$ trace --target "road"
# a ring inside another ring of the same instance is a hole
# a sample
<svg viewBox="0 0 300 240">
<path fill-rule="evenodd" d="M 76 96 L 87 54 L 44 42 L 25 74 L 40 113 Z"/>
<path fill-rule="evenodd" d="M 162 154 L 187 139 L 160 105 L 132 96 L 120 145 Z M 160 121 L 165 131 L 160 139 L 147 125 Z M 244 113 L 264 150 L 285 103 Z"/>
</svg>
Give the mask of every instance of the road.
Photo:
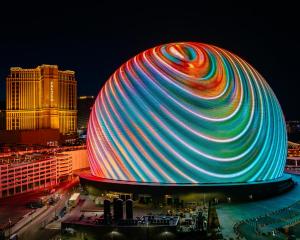
<svg viewBox="0 0 300 240">
<path fill-rule="evenodd" d="M 18 231 L 18 235 L 20 240 L 24 240 L 28 239 L 33 240 L 38 239 L 36 240 L 43 239 L 48 239 L 52 236 L 51 235 L 59 233 L 59 229 L 58 231 L 51 231 L 48 229 L 44 229 L 47 224 L 52 221 L 59 212 L 65 205 L 70 195 L 66 194 L 67 195 L 63 195 L 61 199 L 57 202 L 55 206 L 49 206 L 49 208 L 44 212 L 34 219 L 25 227 Z"/>
<path fill-rule="evenodd" d="M 31 240 L 50 239 L 56 235 L 60 233 L 60 230 L 50 229 L 45 229 L 45 226 L 49 223 L 54 220 L 55 216 L 58 215 L 61 210 L 66 206 L 67 202 L 70 197 L 72 193 L 72 187 L 75 185 L 70 185 L 70 187 L 65 187 L 60 191 L 61 197 L 59 201 L 54 205 L 52 206 L 48 206 L 47 210 L 45 211 L 35 218 L 30 220 L 26 225 L 19 230 L 17 232 L 18 236 L 20 240 L 26 240 L 30 239 Z"/>
</svg>

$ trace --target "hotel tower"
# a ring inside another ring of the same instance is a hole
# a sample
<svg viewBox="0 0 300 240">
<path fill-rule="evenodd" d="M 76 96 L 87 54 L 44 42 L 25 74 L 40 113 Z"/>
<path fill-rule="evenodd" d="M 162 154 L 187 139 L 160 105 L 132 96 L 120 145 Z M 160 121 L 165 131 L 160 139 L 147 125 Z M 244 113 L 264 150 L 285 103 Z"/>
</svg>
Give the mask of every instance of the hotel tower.
<svg viewBox="0 0 300 240">
<path fill-rule="evenodd" d="M 54 65 L 43 65 L 32 69 L 25 69 L 18 67 L 14 67 L 10 68 L 10 73 L 6 80 L 6 130 L 25 130 L 48 129 L 59 129 L 59 132 L 63 135 L 76 132 L 77 126 L 77 82 L 75 78 L 75 72 L 69 70 L 63 71 L 58 69 L 58 66 Z"/>
</svg>

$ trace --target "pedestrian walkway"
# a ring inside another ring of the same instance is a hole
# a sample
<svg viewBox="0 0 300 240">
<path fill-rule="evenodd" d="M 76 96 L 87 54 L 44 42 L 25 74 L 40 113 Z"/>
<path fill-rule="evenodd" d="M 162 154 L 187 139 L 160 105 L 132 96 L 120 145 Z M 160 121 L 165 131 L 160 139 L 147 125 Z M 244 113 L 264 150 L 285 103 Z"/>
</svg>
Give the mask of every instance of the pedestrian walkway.
<svg viewBox="0 0 300 240">
<path fill-rule="evenodd" d="M 271 212 L 285 208 L 291 205 L 300 200 L 300 176 L 293 175 L 293 179 L 297 184 L 293 189 L 288 192 L 278 196 L 268 199 L 250 202 L 240 203 L 231 203 L 221 204 L 217 207 L 217 211 L 220 223 L 222 234 L 224 238 L 231 238 L 236 239 L 237 235 L 235 234 L 234 229 L 235 224 L 244 220 L 256 218 L 267 214 Z"/>
</svg>

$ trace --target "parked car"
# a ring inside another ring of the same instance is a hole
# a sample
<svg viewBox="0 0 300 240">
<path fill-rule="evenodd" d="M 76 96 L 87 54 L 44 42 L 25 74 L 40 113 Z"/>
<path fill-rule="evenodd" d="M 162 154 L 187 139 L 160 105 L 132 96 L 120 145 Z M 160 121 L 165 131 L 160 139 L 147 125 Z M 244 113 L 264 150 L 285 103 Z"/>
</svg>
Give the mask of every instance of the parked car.
<svg viewBox="0 0 300 240">
<path fill-rule="evenodd" d="M 45 205 L 40 201 L 35 201 L 31 202 L 28 202 L 26 205 L 28 208 L 35 209 L 43 207 Z"/>
</svg>

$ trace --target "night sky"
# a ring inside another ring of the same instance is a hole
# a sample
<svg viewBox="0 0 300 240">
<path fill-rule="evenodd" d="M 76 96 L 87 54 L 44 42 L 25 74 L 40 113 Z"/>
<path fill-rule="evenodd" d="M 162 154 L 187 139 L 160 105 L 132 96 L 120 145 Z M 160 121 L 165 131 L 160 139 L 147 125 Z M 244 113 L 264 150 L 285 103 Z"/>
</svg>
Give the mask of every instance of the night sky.
<svg viewBox="0 0 300 240">
<path fill-rule="evenodd" d="M 94 4 L 88 1 L 82 1 L 78 4 L 63 5 L 52 1 L 40 1 L 40 4 L 29 4 L 25 1 L 27 5 L 14 2 L 0 6 L 0 100 L 5 99 L 5 79 L 11 66 L 18 66 L 31 68 L 41 64 L 57 64 L 63 70 L 75 70 L 78 82 L 78 95 L 97 95 L 101 87 L 111 74 L 125 61 L 142 51 L 160 44 L 179 41 L 193 41 L 213 44 L 233 52 L 252 64 L 266 79 L 278 98 L 287 120 L 300 119 L 299 105 L 300 101 L 299 57 L 300 51 L 299 24 L 298 15 L 290 5 L 288 9 L 280 6 L 274 11 L 267 7 L 249 5 L 245 6 L 228 5 L 216 7 L 217 3 L 192 5 L 190 1 L 182 1 L 182 4 L 148 5 L 119 5 L 115 0 L 110 4 Z"/>
</svg>

